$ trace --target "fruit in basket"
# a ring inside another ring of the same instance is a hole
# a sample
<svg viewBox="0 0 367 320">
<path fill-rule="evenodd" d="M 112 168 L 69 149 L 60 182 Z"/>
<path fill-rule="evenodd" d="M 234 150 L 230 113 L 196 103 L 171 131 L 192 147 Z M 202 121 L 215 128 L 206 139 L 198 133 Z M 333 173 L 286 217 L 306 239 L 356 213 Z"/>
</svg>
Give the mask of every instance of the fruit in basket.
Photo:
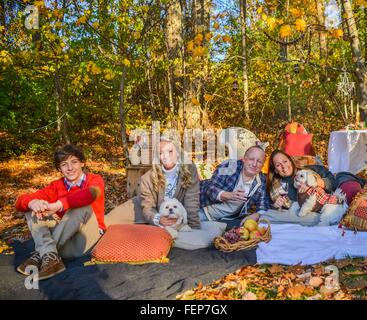
<svg viewBox="0 0 367 320">
<path fill-rule="evenodd" d="M 243 226 L 245 228 L 251 233 L 252 231 L 257 230 L 258 226 L 258 224 L 255 220 L 251 219 L 247 219 L 249 220 L 246 220 Z"/>
<path fill-rule="evenodd" d="M 250 232 L 245 228 L 241 228 L 240 235 L 241 233 L 241 239 L 246 240 L 248 240 L 250 235 Z"/>
<path fill-rule="evenodd" d="M 256 239 L 261 237 L 262 235 L 259 230 L 252 230 L 254 231 L 250 232 L 250 236 L 249 234 L 250 239 Z"/>
<path fill-rule="evenodd" d="M 257 229 L 259 230 L 258 231 L 262 234 L 260 235 L 265 235 L 265 234 L 267 230 L 267 228 L 265 227 L 261 227 Z"/>
<path fill-rule="evenodd" d="M 238 242 L 241 238 L 240 232 L 240 228 L 234 228 L 224 233 L 224 237 L 228 242 L 232 244 Z"/>
</svg>

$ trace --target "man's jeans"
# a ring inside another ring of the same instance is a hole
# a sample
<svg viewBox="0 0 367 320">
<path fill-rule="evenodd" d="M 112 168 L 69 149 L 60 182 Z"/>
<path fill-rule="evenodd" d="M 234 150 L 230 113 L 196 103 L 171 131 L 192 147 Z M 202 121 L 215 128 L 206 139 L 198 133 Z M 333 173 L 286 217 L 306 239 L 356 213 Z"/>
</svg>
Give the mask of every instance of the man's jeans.
<svg viewBox="0 0 367 320">
<path fill-rule="evenodd" d="M 25 214 L 27 221 L 28 227 L 35 243 L 35 249 L 42 257 L 45 253 L 54 252 L 58 253 L 62 258 L 73 258 L 81 256 L 88 252 L 93 247 L 100 237 L 99 229 L 97 219 L 90 205 L 85 207 L 72 209 L 68 210 L 59 222 L 51 216 L 40 220 L 29 212 Z"/>
</svg>

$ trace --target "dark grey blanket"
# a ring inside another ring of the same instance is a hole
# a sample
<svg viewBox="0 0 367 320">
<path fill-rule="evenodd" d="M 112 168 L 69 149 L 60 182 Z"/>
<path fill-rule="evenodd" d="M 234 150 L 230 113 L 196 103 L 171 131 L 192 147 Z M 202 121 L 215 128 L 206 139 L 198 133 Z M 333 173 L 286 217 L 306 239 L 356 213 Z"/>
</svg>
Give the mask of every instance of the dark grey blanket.
<svg viewBox="0 0 367 320">
<path fill-rule="evenodd" d="M 67 270 L 53 278 L 39 282 L 39 289 L 26 290 L 25 283 L 26 277 L 16 272 L 16 268 L 30 253 L 34 247 L 34 242 L 30 240 L 22 244 L 18 242 L 14 243 L 15 255 L 0 255 L 0 300 L 5 299 L 156 299 L 160 300 L 167 299 L 175 299 L 176 295 L 197 285 L 200 281 L 205 285 L 243 266 L 256 263 L 256 249 L 227 253 L 220 252 L 213 247 L 191 251 L 173 248 L 169 254 L 170 262 L 166 264 L 147 264 L 143 265 L 111 264 L 84 266 L 84 262 L 90 260 L 89 256 L 71 260 L 64 260 Z"/>
</svg>

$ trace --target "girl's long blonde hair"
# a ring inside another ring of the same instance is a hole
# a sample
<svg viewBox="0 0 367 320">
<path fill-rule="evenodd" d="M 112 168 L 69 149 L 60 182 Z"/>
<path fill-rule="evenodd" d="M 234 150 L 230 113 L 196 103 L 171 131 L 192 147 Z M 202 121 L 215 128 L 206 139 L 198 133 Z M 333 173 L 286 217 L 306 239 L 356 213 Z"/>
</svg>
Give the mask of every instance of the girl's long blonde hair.
<svg viewBox="0 0 367 320">
<path fill-rule="evenodd" d="M 152 167 L 152 179 L 153 187 L 155 192 L 158 192 L 159 188 L 160 187 L 165 188 L 166 179 L 162 169 L 161 165 L 155 164 Z M 185 189 L 187 189 L 192 183 L 192 175 L 188 165 L 182 164 L 176 164 L 180 167 L 178 168 L 179 172 L 179 176 L 181 177 L 182 184 L 181 186 Z"/>
</svg>

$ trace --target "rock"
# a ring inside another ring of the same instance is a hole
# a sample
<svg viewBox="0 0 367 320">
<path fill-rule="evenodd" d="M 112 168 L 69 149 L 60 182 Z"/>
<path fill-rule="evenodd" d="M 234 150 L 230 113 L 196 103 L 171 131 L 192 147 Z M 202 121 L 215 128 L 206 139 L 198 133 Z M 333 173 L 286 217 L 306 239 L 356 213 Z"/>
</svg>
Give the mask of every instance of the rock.
<svg viewBox="0 0 367 320">
<path fill-rule="evenodd" d="M 323 281 L 324 280 L 319 277 L 311 277 L 308 284 L 313 287 L 316 288 L 320 286 L 323 282 Z"/>
</svg>

